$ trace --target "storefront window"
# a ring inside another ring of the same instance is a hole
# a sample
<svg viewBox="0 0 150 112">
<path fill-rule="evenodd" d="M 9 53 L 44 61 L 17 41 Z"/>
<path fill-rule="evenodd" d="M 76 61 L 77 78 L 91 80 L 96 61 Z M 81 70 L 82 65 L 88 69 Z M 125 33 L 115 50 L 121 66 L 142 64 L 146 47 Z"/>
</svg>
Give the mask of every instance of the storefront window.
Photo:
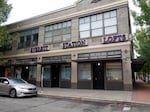
<svg viewBox="0 0 150 112">
<path fill-rule="evenodd" d="M 78 67 L 79 71 L 79 80 L 91 80 L 91 65 L 89 64 L 79 64 L 79 69 Z"/>
<path fill-rule="evenodd" d="M 50 80 L 51 72 L 51 66 L 49 65 L 45 66 L 43 68 L 43 79 L 46 80 Z"/>
<path fill-rule="evenodd" d="M 30 66 L 29 69 L 29 79 L 36 79 L 37 69 L 37 67 L 35 66 Z"/>
<path fill-rule="evenodd" d="M 107 63 L 106 66 L 106 76 L 107 80 L 122 80 L 122 70 L 121 63 Z"/>
<path fill-rule="evenodd" d="M 15 74 L 16 78 L 20 79 L 21 77 L 22 67 L 16 67 L 15 70 Z"/>
<path fill-rule="evenodd" d="M 70 64 L 64 64 L 66 65 L 62 65 L 61 68 L 61 79 L 64 80 L 71 80 L 71 69 Z"/>
</svg>

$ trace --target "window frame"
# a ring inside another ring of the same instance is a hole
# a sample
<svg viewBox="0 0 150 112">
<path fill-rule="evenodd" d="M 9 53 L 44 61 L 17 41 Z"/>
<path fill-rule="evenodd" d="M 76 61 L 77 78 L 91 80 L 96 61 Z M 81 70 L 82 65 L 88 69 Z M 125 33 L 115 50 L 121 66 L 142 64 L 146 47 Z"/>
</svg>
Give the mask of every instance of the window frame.
<svg viewBox="0 0 150 112">
<path fill-rule="evenodd" d="M 66 41 L 70 41 L 71 40 L 72 26 L 72 21 L 70 20 L 66 21 L 53 24 L 47 25 L 44 27 L 44 44 L 50 44 L 62 42 Z M 52 33 L 51 36 L 46 36 L 46 33 L 49 33 L 50 32 Z M 46 42 L 46 39 L 50 39 L 50 41 Z M 59 39 L 54 39 L 57 38 Z M 65 37 L 66 35 L 66 39 Z"/>
<path fill-rule="evenodd" d="M 39 28 L 33 28 L 35 29 L 31 29 L 22 31 L 19 32 L 19 34 L 18 49 L 26 48 L 38 45 L 39 33 Z M 37 37 L 36 42 L 34 40 L 34 36 L 36 35 L 37 36 L 36 39 Z M 29 39 L 30 41 L 27 40 L 27 38 L 31 38 Z M 35 44 L 33 43 L 35 42 Z"/>
<path fill-rule="evenodd" d="M 118 20 L 117 13 L 117 9 L 113 9 L 115 10 L 112 10 L 104 12 L 91 15 L 83 17 L 80 17 L 79 19 L 79 29 L 78 27 L 79 31 L 79 37 L 80 39 L 91 38 L 103 36 L 107 35 L 116 34 L 118 33 Z M 90 18 L 90 22 L 89 23 L 90 29 L 88 30 L 83 30 L 82 28 L 82 32 L 80 29 L 81 27 L 80 25 L 84 24 L 84 22 L 85 24 L 84 19 L 88 17 Z M 106 19 L 109 19 L 112 18 L 110 19 L 115 18 L 116 20 L 116 21 L 115 25 L 110 25 L 106 27 L 105 27 L 105 23 L 104 23 Z M 110 33 L 108 33 L 106 34 L 105 28 L 110 27 L 113 27 L 111 26 L 115 26 L 116 30 L 114 32 Z M 92 28 L 92 23 L 95 22 L 99 22 L 102 21 L 102 26 L 97 28 Z M 88 31 L 89 31 L 89 36 L 84 37 L 83 35 L 81 38 L 81 33 L 85 32 Z M 95 34 L 95 37 L 93 33 L 94 30 L 99 30 L 103 31 L 98 33 L 100 34 Z M 105 18 L 104 15 L 108 13 L 110 16 L 110 18 Z M 92 20 L 94 16 L 96 17 L 94 18 L 96 19 Z M 98 16 L 101 15 L 101 16 L 99 19 Z M 114 12 L 116 13 L 113 13 Z"/>
</svg>

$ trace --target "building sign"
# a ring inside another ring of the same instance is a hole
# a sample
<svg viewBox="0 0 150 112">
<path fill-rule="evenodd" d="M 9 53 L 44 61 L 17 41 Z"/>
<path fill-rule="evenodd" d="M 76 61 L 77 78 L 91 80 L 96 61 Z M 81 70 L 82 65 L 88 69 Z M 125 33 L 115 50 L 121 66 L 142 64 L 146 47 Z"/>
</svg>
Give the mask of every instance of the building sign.
<svg viewBox="0 0 150 112">
<path fill-rule="evenodd" d="M 35 47 L 31 48 L 31 53 L 40 52 L 49 51 L 48 46 L 37 46 L 39 47 Z"/>
<path fill-rule="evenodd" d="M 63 49 L 71 48 L 80 47 L 87 46 L 88 44 L 87 45 L 87 40 L 77 40 L 79 41 L 67 42 L 63 43 Z"/>
<path fill-rule="evenodd" d="M 117 35 L 105 37 L 103 39 L 103 43 L 105 44 L 112 43 L 123 42 L 127 41 L 127 36 L 124 34 L 120 34 L 122 35 Z"/>
</svg>

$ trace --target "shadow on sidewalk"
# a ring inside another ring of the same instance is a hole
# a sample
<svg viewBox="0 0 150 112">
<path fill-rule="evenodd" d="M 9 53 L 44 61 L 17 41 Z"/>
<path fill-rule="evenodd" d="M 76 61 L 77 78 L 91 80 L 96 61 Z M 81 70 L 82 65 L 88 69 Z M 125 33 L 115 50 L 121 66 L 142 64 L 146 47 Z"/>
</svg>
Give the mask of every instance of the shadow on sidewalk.
<svg viewBox="0 0 150 112">
<path fill-rule="evenodd" d="M 145 102 L 150 103 L 150 84 L 148 84 L 140 80 L 137 80 L 135 84 L 134 91 L 133 89 L 132 101 L 134 101 Z"/>
</svg>

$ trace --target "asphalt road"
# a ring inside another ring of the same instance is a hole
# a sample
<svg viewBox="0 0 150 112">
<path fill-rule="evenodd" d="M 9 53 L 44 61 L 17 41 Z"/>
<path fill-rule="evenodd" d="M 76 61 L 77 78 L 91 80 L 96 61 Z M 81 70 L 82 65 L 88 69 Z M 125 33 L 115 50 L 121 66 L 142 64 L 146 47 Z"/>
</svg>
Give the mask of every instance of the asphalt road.
<svg viewBox="0 0 150 112">
<path fill-rule="evenodd" d="M 70 100 L 60 99 L 56 99 L 40 97 L 19 98 L 9 98 L 4 96 L 0 96 L 0 112 L 150 112 L 150 105 L 131 104 L 129 102 L 128 104 L 124 103 L 116 103 L 112 104 L 106 103 L 99 103 L 89 102 L 85 102 Z"/>
</svg>

